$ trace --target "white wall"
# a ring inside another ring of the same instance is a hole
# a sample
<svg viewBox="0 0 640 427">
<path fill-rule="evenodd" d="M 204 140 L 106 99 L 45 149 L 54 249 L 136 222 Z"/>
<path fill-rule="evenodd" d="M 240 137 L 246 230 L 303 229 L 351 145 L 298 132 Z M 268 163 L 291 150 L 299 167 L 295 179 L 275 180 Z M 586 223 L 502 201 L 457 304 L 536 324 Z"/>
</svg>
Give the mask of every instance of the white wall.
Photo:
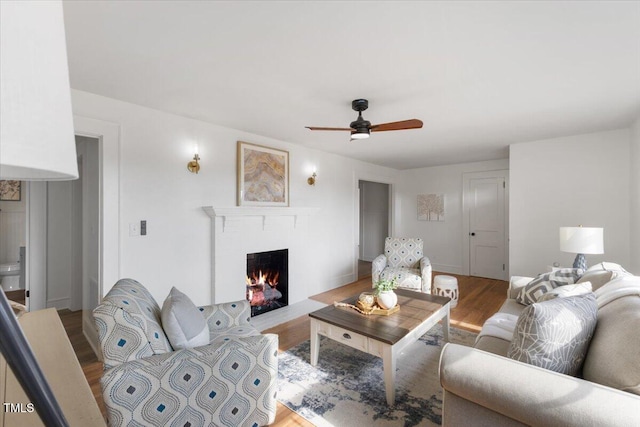
<svg viewBox="0 0 640 427">
<path fill-rule="evenodd" d="M 464 255 L 462 245 L 463 219 L 462 201 L 463 189 L 463 173 L 510 169 L 508 159 L 499 160 L 432 167 L 402 171 L 396 190 L 395 204 L 396 214 L 396 235 L 402 237 L 420 237 L 424 239 L 424 252 L 429 258 L 435 271 L 462 274 Z M 445 214 L 446 218 L 444 222 L 417 221 L 417 195 L 430 193 L 445 194 Z"/>
<path fill-rule="evenodd" d="M 630 191 L 631 210 L 630 221 L 631 259 L 628 269 L 636 275 L 640 275 L 640 118 L 638 118 L 631 129 L 630 152 L 631 152 L 630 159 L 631 186 Z"/>
<path fill-rule="evenodd" d="M 179 288 L 200 305 L 211 302 L 211 221 L 201 206 L 231 207 L 236 205 L 236 142 L 240 140 L 287 150 L 290 154 L 290 206 L 320 208 L 319 213 L 310 218 L 309 256 L 314 258 L 315 271 L 308 291 L 310 295 L 350 282 L 355 276 L 357 235 L 355 214 L 358 177 L 364 176 L 378 178 L 384 182 L 393 182 L 398 172 L 393 170 L 302 147 L 297 145 L 174 115 L 79 91 L 72 90 L 73 114 L 118 124 L 120 129 L 120 156 L 119 167 L 120 189 L 120 276 L 135 278 L 149 288 L 160 305 L 173 285 Z M 201 159 L 201 169 L 198 175 L 187 172 L 186 164 L 192 158 L 196 141 Z M 129 237 L 129 224 L 147 220 L 148 236 Z M 318 174 L 316 186 L 307 185 L 306 180 L 315 166 Z M 103 293 L 107 292 L 113 284 L 104 283 Z"/>
<path fill-rule="evenodd" d="M 582 226 L 604 227 L 604 255 L 587 255 L 587 264 L 591 265 L 603 260 L 617 262 L 625 266 L 629 265 L 630 183 L 629 143 L 630 133 L 628 129 L 611 131 L 516 144 L 510 145 L 510 273 L 516 275 L 535 275 L 545 271 L 553 262 L 559 262 L 563 266 L 571 266 L 575 255 L 559 252 L 559 226 Z"/>
<path fill-rule="evenodd" d="M 364 181 L 360 181 L 360 245 L 361 259 L 367 261 L 373 261 L 373 259 L 384 252 L 384 241 L 389 233 L 389 185 L 387 184 Z"/>
</svg>

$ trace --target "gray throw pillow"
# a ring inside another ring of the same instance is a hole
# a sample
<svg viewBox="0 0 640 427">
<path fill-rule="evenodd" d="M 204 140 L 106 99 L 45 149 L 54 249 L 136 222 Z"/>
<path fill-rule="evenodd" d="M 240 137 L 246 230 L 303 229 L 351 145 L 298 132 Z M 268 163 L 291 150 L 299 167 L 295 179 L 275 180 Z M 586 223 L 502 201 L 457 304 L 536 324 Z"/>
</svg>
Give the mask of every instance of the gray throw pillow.
<svg viewBox="0 0 640 427">
<path fill-rule="evenodd" d="M 206 320 L 200 311 L 186 295 L 173 287 L 172 288 L 169 295 L 165 300 L 162 307 L 161 316 L 163 328 L 173 348 L 177 349 L 197 347 L 209 344 L 209 330 Z"/>
<path fill-rule="evenodd" d="M 554 299 L 533 304 L 524 309 L 517 321 L 513 338 L 510 344 L 507 355 L 509 358 L 554 371 L 574 376 L 579 373 L 583 363 L 596 326 L 597 318 L 597 305 L 594 293 L 589 293 L 582 295 Z"/>
<path fill-rule="evenodd" d="M 564 285 L 547 292 L 538 299 L 538 302 L 542 302 L 550 300 L 556 298 L 563 298 L 591 293 L 593 291 L 591 283 L 587 281 L 570 285 Z"/>
<path fill-rule="evenodd" d="M 584 271 L 581 269 L 567 268 L 563 268 L 555 271 L 539 275 L 533 280 L 523 287 L 519 294 L 517 295 L 516 300 L 519 304 L 528 305 L 537 302 L 539 298 L 547 292 L 560 286 L 573 284 L 580 278 Z"/>
</svg>

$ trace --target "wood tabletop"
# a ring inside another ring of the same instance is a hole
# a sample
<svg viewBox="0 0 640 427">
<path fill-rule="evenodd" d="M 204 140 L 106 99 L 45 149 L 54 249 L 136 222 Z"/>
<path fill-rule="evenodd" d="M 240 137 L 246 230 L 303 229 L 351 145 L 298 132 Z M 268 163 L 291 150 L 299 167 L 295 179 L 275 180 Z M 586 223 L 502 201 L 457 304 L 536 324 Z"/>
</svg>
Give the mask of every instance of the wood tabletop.
<svg viewBox="0 0 640 427">
<path fill-rule="evenodd" d="M 450 302 L 449 298 L 400 289 L 396 289 L 400 311 L 387 316 L 379 315 L 368 315 L 362 314 L 349 307 L 336 307 L 331 305 L 308 314 L 312 318 L 320 320 L 391 345 L 395 344 L 445 305 Z M 353 304 L 357 301 L 358 295 L 346 299 L 342 302 Z"/>
</svg>

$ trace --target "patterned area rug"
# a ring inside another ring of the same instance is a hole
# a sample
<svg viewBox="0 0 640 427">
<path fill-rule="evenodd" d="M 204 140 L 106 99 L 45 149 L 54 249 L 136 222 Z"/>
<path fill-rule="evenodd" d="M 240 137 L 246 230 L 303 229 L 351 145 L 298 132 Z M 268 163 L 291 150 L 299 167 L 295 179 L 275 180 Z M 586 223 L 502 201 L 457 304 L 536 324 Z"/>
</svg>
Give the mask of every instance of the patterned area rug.
<svg viewBox="0 0 640 427">
<path fill-rule="evenodd" d="M 442 392 L 438 375 L 438 364 L 443 341 L 441 328 L 438 324 L 400 355 L 397 362 L 396 383 L 396 404 L 391 407 L 387 406 L 384 387 L 382 359 L 348 347 L 321 336 L 319 360 L 317 367 L 309 365 L 310 342 L 306 341 L 279 356 L 279 381 L 278 400 L 286 406 L 317 426 L 432 426 L 441 424 Z M 450 336 L 452 342 L 472 346 L 477 335 L 451 327 Z"/>
</svg>

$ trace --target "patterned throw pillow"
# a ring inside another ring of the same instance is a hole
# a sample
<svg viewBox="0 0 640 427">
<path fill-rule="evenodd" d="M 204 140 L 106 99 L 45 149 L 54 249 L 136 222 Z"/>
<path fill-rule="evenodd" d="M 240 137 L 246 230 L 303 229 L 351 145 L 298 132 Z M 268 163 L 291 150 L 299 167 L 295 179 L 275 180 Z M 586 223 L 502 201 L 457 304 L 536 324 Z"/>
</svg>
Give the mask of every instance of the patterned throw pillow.
<svg viewBox="0 0 640 427">
<path fill-rule="evenodd" d="M 510 344 L 507 355 L 509 358 L 554 371 L 575 376 L 579 373 L 583 363 L 596 326 L 597 318 L 597 305 L 594 293 L 562 298 L 558 298 L 543 302 L 533 304 L 524 309 L 517 321 L 513 339 Z"/>
<path fill-rule="evenodd" d="M 582 269 L 566 268 L 558 269 L 558 270 L 540 275 L 523 287 L 516 299 L 517 302 L 524 305 L 528 305 L 537 302 L 540 297 L 547 292 L 560 286 L 565 285 L 574 284 L 584 272 Z"/>
<path fill-rule="evenodd" d="M 538 302 L 542 302 L 557 298 L 563 298 L 591 293 L 593 291 L 592 286 L 590 282 L 582 282 L 577 284 L 569 285 L 564 285 L 556 288 L 542 295 L 538 300 Z"/>
</svg>

